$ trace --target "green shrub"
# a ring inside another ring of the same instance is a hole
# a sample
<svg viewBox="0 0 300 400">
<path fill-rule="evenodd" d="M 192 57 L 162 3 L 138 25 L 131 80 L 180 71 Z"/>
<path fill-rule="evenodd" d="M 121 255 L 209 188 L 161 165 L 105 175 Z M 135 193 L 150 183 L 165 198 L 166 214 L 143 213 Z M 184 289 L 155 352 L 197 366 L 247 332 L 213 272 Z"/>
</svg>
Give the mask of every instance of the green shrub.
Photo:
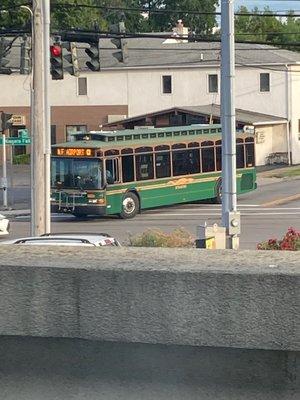
<svg viewBox="0 0 300 400">
<path fill-rule="evenodd" d="M 19 155 L 13 156 L 13 164 L 19 165 L 22 164 L 30 164 L 30 154 L 23 154 Z"/>
<path fill-rule="evenodd" d="M 158 229 L 149 229 L 139 235 L 131 236 L 129 238 L 129 245 L 136 247 L 157 247 L 184 248 L 191 248 L 195 246 L 195 238 L 186 230 L 182 228 L 179 228 L 170 233 L 166 233 Z"/>
</svg>

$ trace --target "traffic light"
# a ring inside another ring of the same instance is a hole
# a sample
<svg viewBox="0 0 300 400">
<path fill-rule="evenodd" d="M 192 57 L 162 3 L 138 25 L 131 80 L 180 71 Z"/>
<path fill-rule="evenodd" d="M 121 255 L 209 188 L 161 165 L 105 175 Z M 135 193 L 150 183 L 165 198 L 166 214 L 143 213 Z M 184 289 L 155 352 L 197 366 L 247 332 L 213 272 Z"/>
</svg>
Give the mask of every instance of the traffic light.
<svg viewBox="0 0 300 400">
<path fill-rule="evenodd" d="M 100 64 L 99 45 L 99 41 L 97 40 L 95 41 L 90 41 L 89 46 L 90 44 L 90 47 L 85 49 L 85 53 L 90 57 L 90 60 L 86 62 L 86 66 L 92 71 L 100 71 Z"/>
<path fill-rule="evenodd" d="M 12 70 L 6 66 L 9 64 L 9 60 L 7 57 L 10 53 L 11 45 L 11 41 L 8 40 L 2 37 L 0 40 L 0 74 L 11 74 L 12 72 Z"/>
<path fill-rule="evenodd" d="M 0 131 L 3 132 L 8 129 L 12 126 L 12 120 L 13 114 L 10 114 L 2 112 L 1 115 L 0 127 Z"/>
<path fill-rule="evenodd" d="M 128 43 L 126 39 L 116 36 L 116 37 L 111 39 L 112 44 L 116 46 L 117 51 L 112 54 L 114 58 L 116 58 L 119 62 L 123 63 L 127 63 L 129 57 L 128 52 Z M 125 31 L 125 26 L 124 22 L 120 22 L 116 24 L 110 26 L 110 31 L 117 34 L 124 34 L 126 30 Z"/>
<path fill-rule="evenodd" d="M 126 63 L 127 63 L 129 57 L 128 52 L 128 41 L 122 38 L 114 38 L 110 40 L 116 47 L 119 50 L 112 54 L 114 58 L 115 58 L 119 61 L 117 62 Z"/>
<path fill-rule="evenodd" d="M 59 80 L 63 79 L 64 74 L 63 73 L 63 67 L 62 48 L 61 43 L 57 42 L 50 46 L 50 52 L 51 58 L 50 56 L 51 71 L 51 75 L 53 80 Z"/>
<path fill-rule="evenodd" d="M 65 65 L 64 70 L 68 71 L 71 75 L 73 75 L 77 77 L 79 76 L 79 68 L 77 52 L 76 43 L 74 42 L 62 42 L 63 54 L 63 59 L 67 61 L 70 64 L 66 66 Z"/>
<path fill-rule="evenodd" d="M 25 75 L 30 74 L 31 70 L 31 59 L 30 55 L 31 49 L 28 36 L 25 34 L 22 39 L 21 46 L 21 52 L 20 69 L 20 73 L 21 75 Z"/>
</svg>

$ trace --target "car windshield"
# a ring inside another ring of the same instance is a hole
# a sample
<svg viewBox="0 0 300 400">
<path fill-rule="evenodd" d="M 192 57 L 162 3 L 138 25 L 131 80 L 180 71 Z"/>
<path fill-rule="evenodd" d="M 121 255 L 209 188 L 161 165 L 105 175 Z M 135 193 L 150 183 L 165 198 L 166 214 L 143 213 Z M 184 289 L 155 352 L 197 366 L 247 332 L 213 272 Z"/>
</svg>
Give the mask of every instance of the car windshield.
<svg viewBox="0 0 300 400">
<path fill-rule="evenodd" d="M 95 158 L 91 159 L 81 158 L 68 158 L 52 157 L 51 174 L 51 186 L 54 187 L 68 188 L 85 189 L 102 189 L 102 161 Z"/>
</svg>

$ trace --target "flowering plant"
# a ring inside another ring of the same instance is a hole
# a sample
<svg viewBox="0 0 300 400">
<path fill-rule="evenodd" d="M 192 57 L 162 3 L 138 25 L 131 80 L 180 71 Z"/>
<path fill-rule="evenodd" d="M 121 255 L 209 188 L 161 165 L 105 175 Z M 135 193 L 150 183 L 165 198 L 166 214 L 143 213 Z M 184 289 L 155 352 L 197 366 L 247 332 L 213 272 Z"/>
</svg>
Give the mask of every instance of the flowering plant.
<svg viewBox="0 0 300 400">
<path fill-rule="evenodd" d="M 287 232 L 281 240 L 275 239 L 269 239 L 268 241 L 259 243 L 257 246 L 258 251 L 259 250 L 284 250 L 295 251 L 300 250 L 300 231 L 290 227 Z"/>
</svg>

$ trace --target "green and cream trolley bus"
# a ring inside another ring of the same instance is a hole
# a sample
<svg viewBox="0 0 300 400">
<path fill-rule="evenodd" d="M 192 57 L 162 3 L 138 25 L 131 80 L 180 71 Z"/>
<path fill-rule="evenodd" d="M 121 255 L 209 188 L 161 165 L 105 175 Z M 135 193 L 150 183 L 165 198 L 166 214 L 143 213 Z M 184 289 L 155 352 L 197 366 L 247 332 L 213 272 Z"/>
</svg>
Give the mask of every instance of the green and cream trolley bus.
<svg viewBox="0 0 300 400">
<path fill-rule="evenodd" d="M 72 141 L 52 146 L 51 190 L 51 212 L 71 213 L 78 217 L 89 215 L 118 215 L 123 218 L 131 218 L 144 209 L 181 203 L 210 199 L 217 202 L 221 202 L 221 125 L 191 125 L 191 126 L 115 131 L 92 131 L 86 134 L 81 133 L 75 134 Z M 256 189 L 254 137 L 246 133 L 237 132 L 236 148 L 237 152 L 237 189 L 240 194 Z"/>
</svg>

